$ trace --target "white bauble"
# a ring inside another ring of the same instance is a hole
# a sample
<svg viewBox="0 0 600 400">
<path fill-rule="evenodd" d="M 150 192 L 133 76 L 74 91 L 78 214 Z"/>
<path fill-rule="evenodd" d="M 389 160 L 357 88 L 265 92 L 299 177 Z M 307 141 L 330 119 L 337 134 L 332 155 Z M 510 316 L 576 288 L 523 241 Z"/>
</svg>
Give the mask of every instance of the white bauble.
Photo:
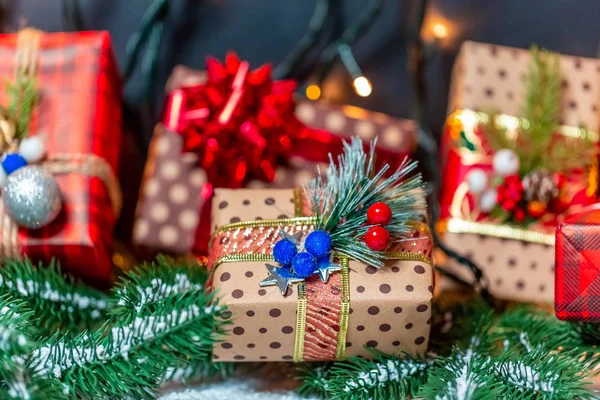
<svg viewBox="0 0 600 400">
<path fill-rule="evenodd" d="M 488 176 L 481 168 L 476 168 L 468 172 L 466 179 L 469 187 L 468 189 L 469 193 L 476 194 L 482 193 L 488 186 Z"/>
<path fill-rule="evenodd" d="M 42 139 L 38 136 L 31 136 L 23 139 L 20 144 L 19 149 L 19 154 L 30 164 L 34 164 L 40 161 L 44 157 L 45 151 L 45 145 Z"/>
<path fill-rule="evenodd" d="M 507 149 L 503 149 L 496 152 L 493 158 L 493 167 L 495 172 L 500 175 L 505 176 L 513 175 L 517 173 L 519 169 L 520 165 L 519 159 L 517 155 L 513 150 Z"/>
<path fill-rule="evenodd" d="M 487 213 L 491 212 L 497 203 L 497 191 L 494 189 L 489 189 L 482 194 L 479 199 L 479 204 L 481 211 Z"/>
</svg>

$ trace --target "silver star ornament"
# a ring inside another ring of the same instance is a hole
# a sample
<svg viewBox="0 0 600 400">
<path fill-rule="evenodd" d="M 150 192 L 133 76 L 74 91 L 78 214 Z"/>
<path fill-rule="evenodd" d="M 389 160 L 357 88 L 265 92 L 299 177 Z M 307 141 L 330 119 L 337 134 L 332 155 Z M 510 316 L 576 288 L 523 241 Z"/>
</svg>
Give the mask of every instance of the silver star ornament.
<svg viewBox="0 0 600 400">
<path fill-rule="evenodd" d="M 297 276 L 287 268 L 283 267 L 279 267 L 269 264 L 265 264 L 266 267 L 269 273 L 268 277 L 259 282 L 259 287 L 272 286 L 277 286 L 280 290 L 284 296 L 288 287 L 295 283 L 304 281 L 305 280 Z"/>
<path fill-rule="evenodd" d="M 316 272 L 320 277 L 323 282 L 327 282 L 331 273 L 339 271 L 342 269 L 341 265 L 333 262 L 333 254 L 331 254 L 328 261 L 324 261 L 320 262 L 318 268 Z"/>
</svg>

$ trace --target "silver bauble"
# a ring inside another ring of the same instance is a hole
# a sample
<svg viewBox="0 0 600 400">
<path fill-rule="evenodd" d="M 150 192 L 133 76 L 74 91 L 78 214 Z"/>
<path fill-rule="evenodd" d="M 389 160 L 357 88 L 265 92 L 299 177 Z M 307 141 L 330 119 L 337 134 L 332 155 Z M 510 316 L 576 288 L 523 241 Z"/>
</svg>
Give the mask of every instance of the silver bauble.
<svg viewBox="0 0 600 400">
<path fill-rule="evenodd" d="M 59 187 L 53 176 L 38 166 L 26 166 L 10 174 L 3 189 L 2 196 L 5 211 L 17 225 L 32 229 L 40 228 L 50 223 L 57 217 L 61 210 L 62 206 L 62 199 Z"/>
</svg>

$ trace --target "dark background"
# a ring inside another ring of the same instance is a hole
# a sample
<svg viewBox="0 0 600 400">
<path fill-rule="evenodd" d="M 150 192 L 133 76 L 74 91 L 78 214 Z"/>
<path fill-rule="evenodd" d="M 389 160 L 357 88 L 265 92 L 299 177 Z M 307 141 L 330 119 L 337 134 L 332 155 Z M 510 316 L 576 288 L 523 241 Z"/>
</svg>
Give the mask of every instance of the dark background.
<svg viewBox="0 0 600 400">
<path fill-rule="evenodd" d="M 149 104 L 145 101 L 144 80 L 138 69 L 126 86 L 125 97 L 136 138 L 142 152 L 150 137 L 154 120 L 159 117 L 163 98 L 162 89 L 173 66 L 179 63 L 202 69 L 206 55 L 210 54 L 222 58 L 227 50 L 233 49 L 255 66 L 265 62 L 279 63 L 305 32 L 315 4 L 315 0 L 171 0 L 160 53 L 160 60 Z M 435 134 L 439 133 L 444 120 L 450 72 L 455 55 L 461 42 L 466 39 L 526 48 L 535 43 L 554 51 L 580 56 L 595 57 L 600 36 L 600 1 L 580 0 L 435 0 L 430 3 L 422 34 L 432 51 L 426 70 L 429 118 Z M 365 35 L 351 47 L 364 73 L 373 83 L 373 93 L 366 99 L 353 94 L 346 72 L 338 66 L 329 75 L 324 88 L 324 97 L 401 117 L 410 117 L 413 92 L 407 65 L 407 10 L 412 2 L 387 0 L 380 15 Z M 151 0 L 78 0 L 85 29 L 110 31 L 119 65 L 123 69 L 126 42 L 139 26 L 143 14 L 150 4 Z M 73 25 L 64 15 L 61 0 L 2 1 L 3 31 L 11 32 L 27 25 L 50 31 L 73 31 Z M 364 6 L 365 0 L 340 1 L 345 25 L 351 24 Z M 448 26 L 448 37 L 439 43 L 434 43 L 431 37 L 431 25 L 440 21 Z"/>
</svg>

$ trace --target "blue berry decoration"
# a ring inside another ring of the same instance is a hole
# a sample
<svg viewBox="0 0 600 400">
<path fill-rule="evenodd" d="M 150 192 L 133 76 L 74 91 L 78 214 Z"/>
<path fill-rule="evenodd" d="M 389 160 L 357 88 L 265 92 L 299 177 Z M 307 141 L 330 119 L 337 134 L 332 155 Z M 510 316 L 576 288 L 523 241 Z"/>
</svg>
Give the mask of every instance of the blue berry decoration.
<svg viewBox="0 0 600 400">
<path fill-rule="evenodd" d="M 286 239 L 278 241 L 273 248 L 273 253 L 275 261 L 282 265 L 289 265 L 294 257 L 298 253 L 297 248 L 295 244 L 289 240 Z"/>
<path fill-rule="evenodd" d="M 302 278 L 306 278 L 312 275 L 316 271 L 317 267 L 317 260 L 314 256 L 307 252 L 302 252 L 297 254 L 293 257 L 292 264 L 292 269 L 296 275 Z"/>
<path fill-rule="evenodd" d="M 13 172 L 23 167 L 27 166 L 27 161 L 20 154 L 16 153 L 11 153 L 6 155 L 2 161 L 2 166 L 5 171 L 8 176 Z"/>
<path fill-rule="evenodd" d="M 331 252 L 331 245 L 332 247 L 331 237 L 329 233 L 321 230 L 317 230 L 312 232 L 306 237 L 304 245 L 305 249 L 311 254 L 316 257 L 323 257 L 327 255 Z"/>
</svg>

